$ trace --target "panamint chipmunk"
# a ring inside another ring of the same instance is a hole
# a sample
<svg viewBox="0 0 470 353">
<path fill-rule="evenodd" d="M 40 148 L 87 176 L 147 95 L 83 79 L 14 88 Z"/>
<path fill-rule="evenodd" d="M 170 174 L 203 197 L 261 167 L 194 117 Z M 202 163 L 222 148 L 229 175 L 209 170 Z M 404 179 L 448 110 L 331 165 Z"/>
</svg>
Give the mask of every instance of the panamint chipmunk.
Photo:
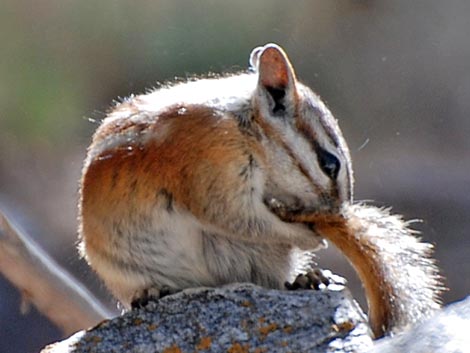
<svg viewBox="0 0 470 353">
<path fill-rule="evenodd" d="M 400 218 L 375 207 L 352 204 L 353 179 L 349 152 L 336 121 L 317 95 L 298 81 L 287 56 L 278 45 L 270 44 L 253 50 L 250 58 L 251 72 L 231 76 L 196 80 L 164 87 L 147 94 L 130 97 L 113 108 L 95 133 L 84 165 L 80 191 L 80 233 L 83 255 L 119 301 L 126 307 L 148 291 L 159 294 L 199 286 L 217 286 L 233 282 L 250 282 L 270 288 L 281 289 L 299 270 L 308 266 L 309 254 L 324 245 L 324 238 L 332 241 L 348 258 L 360 276 L 368 298 L 370 323 L 376 336 L 398 330 L 438 309 L 439 279 L 434 262 L 429 256 L 432 246 L 419 241 Z"/>
</svg>

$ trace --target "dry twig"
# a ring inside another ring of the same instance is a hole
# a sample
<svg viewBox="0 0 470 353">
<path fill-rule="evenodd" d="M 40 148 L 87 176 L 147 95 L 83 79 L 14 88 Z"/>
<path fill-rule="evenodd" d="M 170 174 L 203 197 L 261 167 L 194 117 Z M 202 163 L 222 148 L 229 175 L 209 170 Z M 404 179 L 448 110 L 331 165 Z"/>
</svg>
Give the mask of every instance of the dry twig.
<svg viewBox="0 0 470 353">
<path fill-rule="evenodd" d="M 113 316 L 94 296 L 63 269 L 26 234 L 20 231 L 8 220 L 0 210 L 0 271 L 22 294 L 24 303 L 31 302 L 46 316 L 68 335 L 78 330 L 92 326 L 105 318 Z"/>
</svg>

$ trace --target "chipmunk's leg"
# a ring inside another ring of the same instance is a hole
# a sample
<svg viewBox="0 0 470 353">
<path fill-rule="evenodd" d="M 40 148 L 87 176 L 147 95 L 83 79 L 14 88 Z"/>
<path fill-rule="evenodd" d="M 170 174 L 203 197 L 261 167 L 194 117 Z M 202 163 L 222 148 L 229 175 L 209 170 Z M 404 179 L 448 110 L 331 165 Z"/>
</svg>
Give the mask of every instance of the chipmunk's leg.
<svg viewBox="0 0 470 353">
<path fill-rule="evenodd" d="M 338 285 L 342 285 L 346 284 L 346 280 L 342 277 L 332 273 L 330 270 L 325 270 L 318 268 L 316 268 L 304 274 L 299 274 L 292 283 L 288 282 L 285 282 L 286 289 L 290 290 L 305 289 L 320 290 L 324 289 L 333 284 Z"/>
<path fill-rule="evenodd" d="M 163 286 L 160 288 L 155 287 L 145 288 L 147 289 L 137 291 L 133 296 L 131 303 L 131 307 L 132 309 L 145 307 L 150 301 L 156 301 L 164 297 L 178 292 L 180 290 L 175 290 L 167 286 Z"/>
</svg>

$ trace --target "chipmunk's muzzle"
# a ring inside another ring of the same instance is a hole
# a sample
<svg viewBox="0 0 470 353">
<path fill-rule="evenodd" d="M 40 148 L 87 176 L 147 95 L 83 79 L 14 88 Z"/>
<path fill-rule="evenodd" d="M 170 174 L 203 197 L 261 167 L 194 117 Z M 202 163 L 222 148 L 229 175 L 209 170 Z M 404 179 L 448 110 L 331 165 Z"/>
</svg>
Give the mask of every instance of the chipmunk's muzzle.
<svg viewBox="0 0 470 353">
<path fill-rule="evenodd" d="M 326 239 L 330 239 L 329 235 L 332 231 L 332 229 L 343 229 L 346 221 L 343 211 L 348 208 L 349 202 L 345 202 L 339 207 L 302 207 L 302 208 L 290 206 L 273 197 L 264 199 L 265 204 L 270 210 L 273 213 L 284 222 L 302 224 L 312 231 L 316 235 Z"/>
<path fill-rule="evenodd" d="M 293 223 L 304 223 L 300 220 L 305 218 L 305 216 L 318 215 L 337 215 L 340 213 L 341 205 L 332 202 L 330 203 L 324 203 L 321 205 L 304 205 L 298 202 L 289 204 L 273 196 L 266 196 L 264 199 L 264 203 L 272 213 L 273 213 L 284 222 Z"/>
</svg>

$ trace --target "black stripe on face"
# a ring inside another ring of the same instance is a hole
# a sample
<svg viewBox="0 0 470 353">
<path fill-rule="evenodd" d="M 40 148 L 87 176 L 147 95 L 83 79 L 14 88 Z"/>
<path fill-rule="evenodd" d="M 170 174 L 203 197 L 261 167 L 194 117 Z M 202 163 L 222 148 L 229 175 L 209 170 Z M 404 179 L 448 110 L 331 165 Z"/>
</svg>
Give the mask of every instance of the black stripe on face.
<svg viewBox="0 0 470 353">
<path fill-rule="evenodd" d="M 309 133 L 304 132 L 304 136 L 309 140 L 316 152 L 319 159 L 319 163 L 322 170 L 333 182 L 334 180 L 336 190 L 332 190 L 332 194 L 339 196 L 338 178 L 341 168 L 344 168 L 345 174 L 344 187 L 347 191 L 345 196 L 348 200 L 352 200 L 352 193 L 353 181 L 349 153 L 341 132 L 334 119 L 328 111 L 322 113 L 320 109 L 316 108 L 315 110 L 318 115 L 320 125 L 329 143 L 333 145 L 335 149 L 335 155 L 321 147 L 316 139 L 312 140 L 309 136 Z M 329 154 L 333 156 L 333 158 L 327 155 Z"/>
<path fill-rule="evenodd" d="M 335 148 L 339 148 L 340 144 L 340 137 L 341 133 L 336 126 L 336 123 L 334 118 L 326 107 L 322 108 L 321 102 L 319 98 L 315 99 L 311 95 L 307 95 L 308 99 L 304 102 L 309 106 L 305 109 L 310 112 L 303 114 L 305 115 L 312 115 L 318 119 L 330 143 L 332 143 Z"/>
<path fill-rule="evenodd" d="M 322 192 L 320 185 L 316 183 L 315 178 L 312 177 L 309 172 L 308 169 L 298 157 L 293 150 L 284 140 L 280 134 L 261 118 L 255 119 L 259 125 L 264 132 L 267 139 L 275 142 L 279 146 L 281 146 L 290 158 L 292 163 L 295 164 L 295 168 L 299 170 L 307 179 L 310 183 L 310 184 L 314 189 L 319 196 Z"/>
<path fill-rule="evenodd" d="M 339 198 L 339 187 L 337 178 L 339 174 L 341 166 L 341 163 L 338 157 L 321 146 L 318 141 L 316 133 L 311 126 L 297 118 L 296 122 L 296 126 L 298 130 L 304 137 L 310 145 L 317 157 L 318 164 L 324 174 L 330 179 L 331 183 L 330 189 L 328 193 L 330 200 L 334 201 Z"/>
<path fill-rule="evenodd" d="M 313 150 L 317 156 L 318 163 L 323 172 L 328 176 L 331 181 L 336 181 L 341 167 L 341 163 L 339 159 L 335 155 L 324 148 L 319 144 L 316 132 L 312 128 L 312 127 L 304 122 L 296 123 L 298 130 L 310 144 Z"/>
</svg>

